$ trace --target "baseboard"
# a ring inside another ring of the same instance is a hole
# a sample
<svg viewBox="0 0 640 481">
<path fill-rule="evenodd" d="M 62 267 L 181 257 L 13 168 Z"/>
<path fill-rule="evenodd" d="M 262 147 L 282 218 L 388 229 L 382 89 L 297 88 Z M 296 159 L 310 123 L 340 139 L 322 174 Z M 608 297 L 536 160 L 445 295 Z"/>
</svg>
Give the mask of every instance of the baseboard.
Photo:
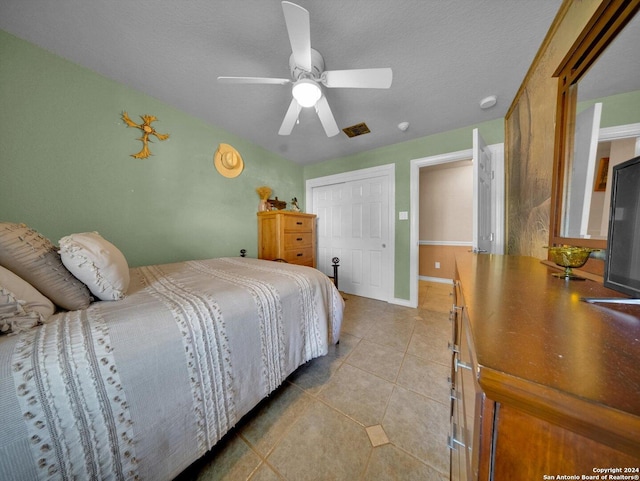
<svg viewBox="0 0 640 481">
<path fill-rule="evenodd" d="M 453 284 L 453 280 L 448 278 L 442 278 L 426 276 L 419 276 L 419 280 L 432 282 L 448 284 Z"/>
</svg>

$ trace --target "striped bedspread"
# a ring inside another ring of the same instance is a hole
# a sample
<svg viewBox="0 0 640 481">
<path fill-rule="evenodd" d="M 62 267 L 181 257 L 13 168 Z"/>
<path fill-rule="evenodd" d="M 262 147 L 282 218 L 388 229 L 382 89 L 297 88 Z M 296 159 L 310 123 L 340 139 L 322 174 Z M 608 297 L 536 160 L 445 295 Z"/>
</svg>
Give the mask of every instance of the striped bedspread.
<svg viewBox="0 0 640 481">
<path fill-rule="evenodd" d="M 330 280 L 319 271 L 305 267 L 244 258 L 223 258 L 135 268 L 131 270 L 132 285 L 125 300 L 95 302 L 86 310 L 57 313 L 49 323 L 19 335 L 0 337 L 0 479 L 22 480 L 53 479 L 119 479 L 170 480 L 211 448 L 239 419 L 279 385 L 301 364 L 327 353 L 328 345 L 338 340 L 344 302 Z"/>
</svg>

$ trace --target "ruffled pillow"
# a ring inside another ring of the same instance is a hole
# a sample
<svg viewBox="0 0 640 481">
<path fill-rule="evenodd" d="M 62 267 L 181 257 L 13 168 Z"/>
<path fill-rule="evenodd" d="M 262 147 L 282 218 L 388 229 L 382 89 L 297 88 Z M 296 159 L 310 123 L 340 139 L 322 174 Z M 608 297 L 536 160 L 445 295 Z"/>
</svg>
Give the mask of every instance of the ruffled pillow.
<svg viewBox="0 0 640 481">
<path fill-rule="evenodd" d="M 126 259 L 119 249 L 105 239 L 97 232 L 88 232 L 69 235 L 60 239 L 59 243 L 61 259 L 66 268 L 78 279 L 87 285 L 92 294 L 100 300 L 118 300 L 124 298 L 130 282 L 129 269 Z"/>
<path fill-rule="evenodd" d="M 55 246 L 46 238 L 34 230 L 23 224 L 0 222 L 0 265 L 8 269 L 30 284 L 55 304 L 67 310 L 83 309 L 89 306 L 91 299 L 89 289 L 71 274 L 63 264 Z"/>
<path fill-rule="evenodd" d="M 0 334 L 15 333 L 31 328 L 48 320 L 55 310 L 54 304 L 28 283 L 9 270 L 0 266 Z"/>
</svg>

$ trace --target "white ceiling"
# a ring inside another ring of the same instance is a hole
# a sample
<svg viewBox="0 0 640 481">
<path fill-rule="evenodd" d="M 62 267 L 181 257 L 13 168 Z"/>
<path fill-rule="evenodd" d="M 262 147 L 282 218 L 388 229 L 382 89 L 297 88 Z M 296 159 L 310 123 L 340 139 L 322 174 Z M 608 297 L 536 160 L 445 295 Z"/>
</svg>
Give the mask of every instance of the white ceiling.
<svg viewBox="0 0 640 481">
<path fill-rule="evenodd" d="M 299 164 L 309 164 L 503 117 L 516 93 L 560 5 L 562 0 L 527 1 L 523 0 L 293 0 L 311 13 L 311 45 L 323 55 L 327 70 L 359 68 L 392 67 L 393 83 L 389 90 L 351 89 L 324 89 L 340 129 L 365 121 L 372 133 L 350 139 L 342 133 L 328 139 L 313 109 L 304 109 L 290 137 L 277 134 L 291 98 L 290 86 L 217 84 L 217 76 L 252 76 L 290 78 L 288 63 L 291 50 L 279 0 L 116 0 L 105 1 L 69 0 L 0 0 L 0 27 L 6 31 L 250 141 Z M 498 95 L 498 105 L 487 110 L 480 109 L 478 101 L 489 95 Z M 405 120 L 411 125 L 404 133 L 396 125 Z"/>
</svg>

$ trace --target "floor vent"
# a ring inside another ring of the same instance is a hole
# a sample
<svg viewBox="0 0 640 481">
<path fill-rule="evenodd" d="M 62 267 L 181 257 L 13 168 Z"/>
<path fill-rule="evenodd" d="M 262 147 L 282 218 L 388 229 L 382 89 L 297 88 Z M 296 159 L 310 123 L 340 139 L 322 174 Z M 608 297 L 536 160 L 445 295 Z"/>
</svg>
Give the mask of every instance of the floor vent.
<svg viewBox="0 0 640 481">
<path fill-rule="evenodd" d="M 358 124 L 342 129 L 347 136 L 351 138 L 361 135 L 365 134 L 370 133 L 368 126 L 363 122 Z"/>
</svg>

